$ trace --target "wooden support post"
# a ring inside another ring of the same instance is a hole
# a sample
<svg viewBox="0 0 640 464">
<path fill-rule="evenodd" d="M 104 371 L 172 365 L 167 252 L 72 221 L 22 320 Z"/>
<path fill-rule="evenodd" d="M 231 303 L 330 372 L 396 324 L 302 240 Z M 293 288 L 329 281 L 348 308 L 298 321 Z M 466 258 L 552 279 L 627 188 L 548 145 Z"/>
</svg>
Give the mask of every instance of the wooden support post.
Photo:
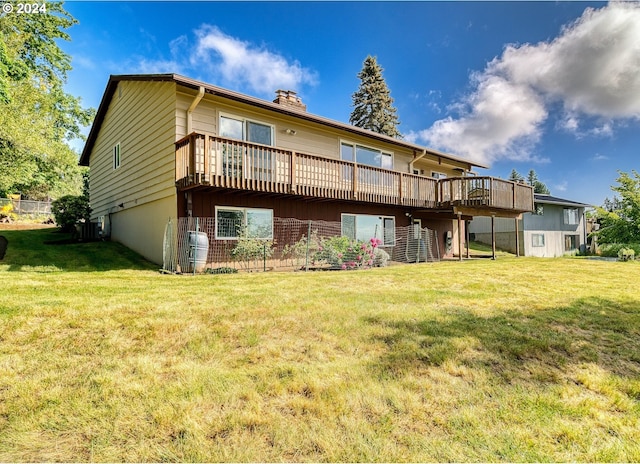
<svg viewBox="0 0 640 464">
<path fill-rule="evenodd" d="M 461 213 L 458 213 L 458 243 L 459 261 L 462 261 L 463 257 L 462 256 L 462 226 Z"/>
<path fill-rule="evenodd" d="M 520 248 L 519 231 L 519 221 L 517 217 L 514 219 L 515 223 L 515 241 L 516 253 L 516 257 L 520 257 L 520 253 L 519 246 Z"/>
<path fill-rule="evenodd" d="M 465 226 L 466 246 L 466 256 L 468 260 L 470 257 L 470 250 L 469 243 L 470 239 L 469 226 L 469 221 L 465 221 Z"/>
<path fill-rule="evenodd" d="M 496 249 L 495 228 L 495 215 L 491 215 L 491 230 L 492 250 L 492 259 L 495 260 L 496 258 Z"/>
</svg>

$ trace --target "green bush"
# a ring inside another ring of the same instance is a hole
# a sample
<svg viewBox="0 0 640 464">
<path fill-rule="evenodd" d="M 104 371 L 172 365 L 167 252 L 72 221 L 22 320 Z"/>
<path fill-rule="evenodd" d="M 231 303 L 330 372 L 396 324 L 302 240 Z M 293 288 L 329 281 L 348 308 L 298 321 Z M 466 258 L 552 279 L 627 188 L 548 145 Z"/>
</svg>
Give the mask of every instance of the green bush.
<svg viewBox="0 0 640 464">
<path fill-rule="evenodd" d="M 622 249 L 630 249 L 634 251 L 634 255 L 640 255 L 640 244 L 638 243 L 627 244 L 617 243 L 613 243 L 609 244 L 601 244 L 599 247 L 601 256 L 608 257 L 619 257 L 619 254 Z"/>
<path fill-rule="evenodd" d="M 52 212 L 55 218 L 56 224 L 65 232 L 75 232 L 75 226 L 80 223 L 87 222 L 90 220 L 91 209 L 89 205 L 88 197 L 84 195 L 80 196 L 66 195 L 52 202 Z"/>
</svg>

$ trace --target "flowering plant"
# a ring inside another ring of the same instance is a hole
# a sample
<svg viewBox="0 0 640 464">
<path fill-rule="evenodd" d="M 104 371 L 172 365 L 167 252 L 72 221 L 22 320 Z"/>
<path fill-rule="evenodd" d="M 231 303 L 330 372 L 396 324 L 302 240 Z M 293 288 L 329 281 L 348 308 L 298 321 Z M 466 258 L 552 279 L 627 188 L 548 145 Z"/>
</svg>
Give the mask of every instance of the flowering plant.
<svg viewBox="0 0 640 464">
<path fill-rule="evenodd" d="M 382 243 L 381 239 L 373 238 L 366 242 L 351 239 L 345 236 L 337 237 L 323 238 L 320 242 L 319 250 L 314 254 L 314 262 L 325 262 L 335 269 L 349 270 L 354 269 L 369 268 L 373 266 L 376 260 L 376 251 Z"/>
</svg>

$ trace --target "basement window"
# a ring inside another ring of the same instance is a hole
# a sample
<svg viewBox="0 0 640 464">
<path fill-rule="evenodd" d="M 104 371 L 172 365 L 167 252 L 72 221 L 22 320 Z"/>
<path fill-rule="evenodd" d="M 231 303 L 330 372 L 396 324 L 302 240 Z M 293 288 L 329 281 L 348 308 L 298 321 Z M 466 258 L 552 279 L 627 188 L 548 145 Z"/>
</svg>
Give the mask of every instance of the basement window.
<svg viewBox="0 0 640 464">
<path fill-rule="evenodd" d="M 532 234 L 532 246 L 535 247 L 544 247 L 545 245 L 545 238 L 544 234 Z"/>
<path fill-rule="evenodd" d="M 341 223 L 342 235 L 360 241 L 367 242 L 372 238 L 377 238 L 383 241 L 383 246 L 395 246 L 395 218 L 391 216 L 382 216 L 358 214 L 341 214 Z"/>
<path fill-rule="evenodd" d="M 230 207 L 215 207 L 216 217 L 215 232 L 217 240 L 236 240 L 242 238 L 246 238 L 263 239 L 268 240 L 273 239 L 273 210 L 269 209 L 246 208 Z"/>
</svg>

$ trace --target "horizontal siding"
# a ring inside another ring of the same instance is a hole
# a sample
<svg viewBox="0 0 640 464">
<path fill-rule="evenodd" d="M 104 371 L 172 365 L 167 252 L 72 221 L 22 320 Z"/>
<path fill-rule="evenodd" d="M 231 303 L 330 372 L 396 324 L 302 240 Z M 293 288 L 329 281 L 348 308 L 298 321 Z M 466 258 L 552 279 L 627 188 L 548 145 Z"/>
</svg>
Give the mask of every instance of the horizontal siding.
<svg viewBox="0 0 640 464">
<path fill-rule="evenodd" d="M 295 151 L 300 153 L 315 154 L 336 159 L 340 159 L 340 141 L 343 140 L 361 144 L 393 153 L 394 157 L 394 170 L 401 172 L 408 172 L 410 163 L 413 159 L 413 151 L 390 144 L 371 140 L 365 137 L 329 128 L 320 124 L 303 121 L 296 118 L 255 108 L 248 105 L 238 104 L 229 104 L 229 102 L 211 95 L 205 95 L 192 113 L 192 131 L 217 134 L 217 123 L 220 113 L 225 113 L 274 125 L 274 143 L 278 148 Z M 177 95 L 176 116 L 176 130 L 179 139 L 187 134 L 187 123 L 186 112 L 195 97 L 195 91 L 190 93 L 179 91 Z M 424 158 L 421 162 L 421 169 L 425 169 L 425 174 L 430 175 L 431 170 L 444 172 L 451 176 L 455 175 L 454 165 L 440 164 L 436 161 Z M 297 131 L 295 136 L 286 133 L 287 128 Z"/>
<path fill-rule="evenodd" d="M 175 84 L 170 82 L 152 82 L 120 81 L 111 101 L 90 156 L 90 179 L 91 201 L 94 217 L 105 215 L 116 210 L 117 205 L 124 203 L 126 208 L 137 206 L 175 195 L 175 150 L 173 144 L 176 138 L 175 125 Z M 121 145 L 121 167 L 113 170 L 112 149 L 117 142 Z"/>
</svg>

